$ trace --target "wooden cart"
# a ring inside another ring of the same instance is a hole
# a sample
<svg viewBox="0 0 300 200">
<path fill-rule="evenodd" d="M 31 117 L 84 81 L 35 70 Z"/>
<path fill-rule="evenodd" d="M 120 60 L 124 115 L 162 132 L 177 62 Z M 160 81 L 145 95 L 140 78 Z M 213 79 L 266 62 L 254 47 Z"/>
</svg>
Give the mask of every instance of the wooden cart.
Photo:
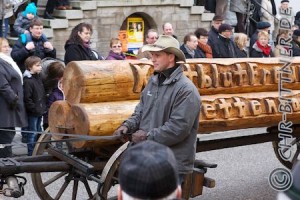
<svg viewBox="0 0 300 200">
<path fill-rule="evenodd" d="M 64 193 L 68 185 L 72 185 L 72 199 L 76 199 L 79 183 L 83 183 L 85 189 L 79 193 L 86 193 L 85 199 L 106 199 L 116 194 L 115 187 L 118 183 L 117 173 L 121 155 L 127 149 L 128 143 L 123 143 L 115 138 L 111 137 L 114 130 L 128 117 L 132 114 L 139 100 L 140 93 L 146 84 L 153 71 L 151 62 L 145 61 L 130 60 L 126 61 L 85 61 L 71 62 L 66 68 L 64 76 L 64 91 L 67 100 L 55 102 L 51 107 L 49 113 L 50 134 L 42 134 L 36 146 L 32 157 L 25 157 L 0 160 L 0 171 L 2 184 L 7 184 L 8 178 L 24 172 L 31 173 L 34 188 L 41 199 L 59 199 Z M 286 166 L 290 168 L 297 159 L 299 152 L 298 142 L 300 114 L 300 59 L 296 58 L 290 64 L 283 68 L 284 62 L 276 58 L 264 59 L 248 59 L 193 59 L 181 64 L 185 74 L 197 87 L 201 95 L 202 106 L 199 124 L 199 134 L 259 127 L 269 127 L 267 132 L 249 136 L 241 136 L 237 134 L 236 137 L 209 141 L 201 141 L 199 136 L 197 143 L 197 152 L 254 144 L 273 141 L 274 151 L 279 160 Z M 202 186 L 214 187 L 214 180 L 203 176 L 208 168 L 217 166 L 196 160 L 195 165 L 195 172 L 184 187 L 184 199 L 202 194 Z M 290 150 L 290 146 L 294 146 L 295 151 L 288 161 L 282 159 Z M 285 135 L 290 135 L 289 147 L 283 148 L 282 142 L 287 142 Z M 57 187 L 57 194 L 50 193 L 46 187 Z M 279 122 L 285 125 L 285 133 L 278 129 Z M 83 141 L 69 141 L 78 134 Z M 53 174 L 52 178 L 44 178 L 43 173 Z M 279 89 L 289 89 L 289 91 L 279 93 Z M 63 142 L 49 143 L 54 140 L 60 140 Z M 54 133 L 64 133 L 68 136 L 58 135 Z M 21 179 L 18 186 L 22 188 Z M 97 185 L 92 188 L 91 183 Z M 290 128 L 293 132 L 287 133 Z"/>
</svg>

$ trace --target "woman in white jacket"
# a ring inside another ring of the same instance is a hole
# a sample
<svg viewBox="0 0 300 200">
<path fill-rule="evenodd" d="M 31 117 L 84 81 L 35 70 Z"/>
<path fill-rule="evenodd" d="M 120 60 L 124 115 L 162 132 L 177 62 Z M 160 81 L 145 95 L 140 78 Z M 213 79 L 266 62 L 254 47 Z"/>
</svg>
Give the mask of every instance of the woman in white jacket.
<svg viewBox="0 0 300 200">
<path fill-rule="evenodd" d="M 274 21 L 275 17 L 274 19 L 275 16 L 272 15 L 272 11 L 273 9 L 272 4 L 270 0 L 262 0 L 261 5 L 261 11 L 262 15 L 261 17 L 261 21 L 268 22 L 271 24 L 271 28 L 270 26 L 271 33 L 272 33 L 274 29 L 274 25 L 275 19 Z"/>
</svg>

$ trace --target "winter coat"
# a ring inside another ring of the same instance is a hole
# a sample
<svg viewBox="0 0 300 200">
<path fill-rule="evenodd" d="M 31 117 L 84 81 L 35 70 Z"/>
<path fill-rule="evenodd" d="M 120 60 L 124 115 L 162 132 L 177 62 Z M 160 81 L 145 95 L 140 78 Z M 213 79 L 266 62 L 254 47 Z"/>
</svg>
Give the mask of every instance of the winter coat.
<svg viewBox="0 0 300 200">
<path fill-rule="evenodd" d="M 67 42 L 65 45 L 65 52 L 64 61 L 66 65 L 70 62 L 73 61 L 92 60 L 102 60 L 102 57 L 92 50 L 92 49 L 85 47 L 82 44 L 78 43 Z M 97 56 L 100 56 L 100 57 L 97 58 Z"/>
<path fill-rule="evenodd" d="M 275 20 L 273 19 L 275 19 L 273 15 L 272 16 L 273 11 L 273 7 L 271 1 L 267 0 L 262 0 L 261 5 L 261 11 L 262 15 L 261 17 L 261 21 L 265 22 L 269 22 L 271 25 L 270 29 L 272 33 L 274 29 L 274 24 Z"/>
<path fill-rule="evenodd" d="M 226 12 L 225 11 L 224 23 L 229 24 L 230 24 L 230 25 L 235 27 L 237 24 L 237 18 L 236 13 L 231 11 L 229 8 L 229 7 L 228 5 Z"/>
<path fill-rule="evenodd" d="M 262 0 L 250 0 L 250 1 L 253 6 L 253 10 L 254 8 L 252 16 L 250 18 L 249 35 L 250 36 L 257 30 L 256 26 L 257 22 L 261 21 L 261 15 L 262 17 L 261 8 L 261 4 Z"/>
<path fill-rule="evenodd" d="M 259 47 L 258 49 L 257 43 L 254 43 L 254 44 L 250 53 L 250 57 L 255 58 L 263 58 L 270 57 L 274 57 L 274 55 L 271 49 L 270 54 L 271 55 L 267 56 L 265 55 Z"/>
<path fill-rule="evenodd" d="M 257 29 L 254 34 L 251 36 L 250 41 L 249 48 L 249 52 L 253 51 L 252 50 L 253 45 L 254 45 L 257 40 L 259 31 Z"/>
<path fill-rule="evenodd" d="M 201 56 L 201 54 L 198 48 L 195 50 L 194 51 L 194 57 L 192 57 L 192 55 L 188 53 L 188 52 L 185 46 L 184 45 L 183 43 L 180 47 L 180 48 L 184 54 L 187 60 L 188 59 L 199 58 L 203 58 L 203 56 Z"/>
<path fill-rule="evenodd" d="M 38 17 L 36 16 L 32 19 L 30 20 L 22 14 L 24 13 L 22 12 L 20 12 L 17 17 L 17 19 L 16 19 L 13 27 L 17 34 L 19 35 L 25 32 L 26 30 L 29 31 L 30 24 L 33 19 L 37 19 Z"/>
<path fill-rule="evenodd" d="M 21 78 L 19 74 L 12 66 L 2 59 L 0 59 L 0 116 L 0 128 L 21 127 L 27 127 L 27 117 L 24 104 L 23 94 L 23 90 Z"/>
<path fill-rule="evenodd" d="M 236 48 L 236 52 L 237 58 L 247 58 L 247 51 L 244 49 L 242 50 L 237 47 Z"/>
<path fill-rule="evenodd" d="M 300 11 L 298 11 L 295 16 L 294 24 L 299 26 L 297 27 L 300 27 Z"/>
<path fill-rule="evenodd" d="M 10 1 L 11 0 L 4 0 L 3 3 L 4 3 L 3 8 L 4 8 L 3 13 L 4 17 L 3 15 L 3 19 L 6 19 L 10 17 L 14 14 L 13 10 L 13 6 Z"/>
<path fill-rule="evenodd" d="M 13 59 L 18 65 L 22 72 L 22 74 L 25 70 L 25 68 L 24 63 L 27 58 L 31 56 L 36 56 L 42 59 L 46 58 L 47 57 L 56 58 L 56 49 L 54 48 L 53 50 L 47 49 L 44 48 L 44 43 L 42 40 L 42 38 L 37 39 L 37 38 L 32 37 L 32 40 L 35 46 L 35 49 L 30 50 L 30 51 L 25 48 L 26 44 L 23 44 L 20 38 L 18 39 L 13 47 L 11 54 L 11 56 Z"/>
<path fill-rule="evenodd" d="M 29 117 L 30 116 L 39 117 L 41 116 L 45 113 L 46 109 L 46 97 L 44 87 L 42 81 L 42 80 L 39 74 L 32 74 L 27 70 L 23 73 L 24 79 L 24 100 L 26 111 Z"/>
<path fill-rule="evenodd" d="M 148 140 L 152 140 L 170 147 L 173 151 L 178 162 L 179 174 L 186 174 L 192 172 L 195 157 L 196 141 L 199 123 L 199 118 L 201 103 L 199 92 L 195 86 L 183 73 L 181 67 L 177 67 L 173 73 L 161 84 L 158 84 L 159 82 L 158 78 L 159 74 L 155 74 L 150 78 L 148 83 L 142 92 L 140 102 L 136 107 L 132 116 L 123 123 L 128 127 L 130 132 L 134 132 L 139 129 L 146 131 L 148 134 Z"/>
<path fill-rule="evenodd" d="M 230 6 L 229 10 L 232 12 L 235 12 L 245 14 L 247 13 L 247 0 L 230 0 Z"/>
<path fill-rule="evenodd" d="M 126 57 L 123 53 L 119 54 L 117 54 L 112 51 L 110 51 L 106 59 L 107 60 L 125 60 L 126 58 Z"/>
<path fill-rule="evenodd" d="M 215 13 L 216 9 L 216 0 L 206 0 L 205 5 L 205 9 L 213 13 Z"/>
<path fill-rule="evenodd" d="M 48 114 L 50 113 L 48 113 L 51 106 L 54 102 L 60 100 L 64 100 L 64 94 L 62 90 L 57 86 L 58 87 L 55 87 L 49 95 L 48 99 L 47 97 L 46 108 L 46 112 L 43 117 L 43 120 L 44 124 L 48 124 Z"/>
<path fill-rule="evenodd" d="M 222 36 L 220 34 L 216 43 L 212 48 L 213 52 L 213 57 L 216 58 L 236 58 L 237 56 L 236 51 L 236 47 L 234 43 L 231 39 L 225 38 Z"/>
<path fill-rule="evenodd" d="M 216 30 L 212 25 L 211 29 L 208 34 L 208 42 L 207 42 L 211 47 L 215 45 L 214 44 L 218 41 L 218 37 L 219 35 L 218 30 Z"/>
<path fill-rule="evenodd" d="M 293 56 L 300 56 L 300 43 L 296 42 L 297 41 L 292 41 L 291 44 L 292 46 Z"/>
</svg>

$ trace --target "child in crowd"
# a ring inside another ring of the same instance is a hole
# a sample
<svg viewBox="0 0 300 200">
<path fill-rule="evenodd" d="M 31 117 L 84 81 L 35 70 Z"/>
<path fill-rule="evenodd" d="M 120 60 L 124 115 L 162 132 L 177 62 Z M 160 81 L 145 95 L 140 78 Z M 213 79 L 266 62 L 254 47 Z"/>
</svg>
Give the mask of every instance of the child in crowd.
<svg viewBox="0 0 300 200">
<path fill-rule="evenodd" d="M 27 44 L 28 42 L 32 42 L 32 37 L 29 31 L 30 24 L 33 19 L 38 18 L 37 13 L 37 9 L 34 3 L 29 3 L 26 8 L 25 11 L 19 13 L 17 19 L 15 20 L 14 27 L 16 33 L 21 37 L 22 43 Z M 47 42 L 47 38 L 45 34 L 42 34 L 41 38 L 44 43 Z"/>
<path fill-rule="evenodd" d="M 44 124 L 43 125 L 45 131 L 47 127 L 48 129 L 48 112 L 52 104 L 56 101 L 60 100 L 64 100 L 64 94 L 62 88 L 62 82 L 65 65 L 61 62 L 57 61 L 56 62 L 52 62 L 48 67 L 46 71 L 46 77 L 44 81 L 44 85 L 47 98 L 47 110 L 45 114 L 44 115 L 43 120 Z"/>
<path fill-rule="evenodd" d="M 42 130 L 41 123 L 42 117 L 46 110 L 46 103 L 45 92 L 41 77 L 40 78 L 40 73 L 42 69 L 41 64 L 41 58 L 34 56 L 30 56 L 25 60 L 25 64 L 26 70 L 23 75 L 24 85 L 23 84 L 24 90 L 24 101 L 27 114 L 28 118 L 28 124 L 27 131 L 33 131 L 33 133 L 27 133 L 27 139 L 28 155 L 31 156 L 34 148 L 37 137 L 37 134 L 34 132 L 41 132 Z"/>
</svg>

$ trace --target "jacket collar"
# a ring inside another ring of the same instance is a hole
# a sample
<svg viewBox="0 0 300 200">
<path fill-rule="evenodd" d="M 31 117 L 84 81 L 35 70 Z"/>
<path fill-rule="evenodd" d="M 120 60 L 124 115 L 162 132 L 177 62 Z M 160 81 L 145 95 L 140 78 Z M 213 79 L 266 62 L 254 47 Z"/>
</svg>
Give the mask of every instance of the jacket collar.
<svg viewBox="0 0 300 200">
<path fill-rule="evenodd" d="M 177 82 L 180 77 L 181 77 L 182 73 L 183 72 L 181 67 L 179 66 L 181 65 L 176 65 L 178 66 L 175 66 L 169 69 L 162 72 L 161 73 L 163 73 L 166 78 L 162 85 L 168 85 L 172 83 Z M 153 82 L 158 85 L 159 81 L 159 75 L 160 73 L 154 73 L 154 76 L 152 78 Z M 175 71 L 174 69 L 175 67 Z"/>
</svg>

